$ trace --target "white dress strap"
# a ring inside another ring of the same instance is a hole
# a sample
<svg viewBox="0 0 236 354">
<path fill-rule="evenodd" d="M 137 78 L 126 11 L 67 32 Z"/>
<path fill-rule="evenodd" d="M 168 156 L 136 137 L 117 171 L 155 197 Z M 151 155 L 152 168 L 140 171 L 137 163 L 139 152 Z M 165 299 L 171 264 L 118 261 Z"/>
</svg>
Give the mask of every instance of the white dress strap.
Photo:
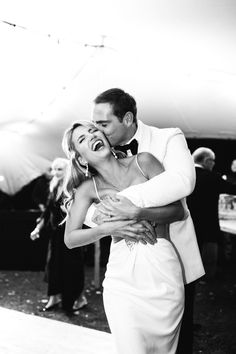
<svg viewBox="0 0 236 354">
<path fill-rule="evenodd" d="M 92 177 L 93 182 L 95 190 L 96 195 L 98 200 L 101 202 L 102 202 L 102 201 L 99 195 L 96 182 L 94 177 Z"/>
<path fill-rule="evenodd" d="M 135 158 L 136 164 L 142 175 L 147 179 L 148 179 L 148 177 L 144 172 L 141 167 L 138 161 L 138 156 L 140 154 L 138 154 L 134 156 L 136 157 Z"/>
</svg>

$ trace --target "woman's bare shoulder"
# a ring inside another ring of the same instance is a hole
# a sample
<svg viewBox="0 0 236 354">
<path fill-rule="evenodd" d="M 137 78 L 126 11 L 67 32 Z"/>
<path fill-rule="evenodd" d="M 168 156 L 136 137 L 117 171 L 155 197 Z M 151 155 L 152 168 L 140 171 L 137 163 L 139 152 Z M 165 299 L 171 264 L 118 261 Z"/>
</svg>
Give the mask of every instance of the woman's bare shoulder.
<svg viewBox="0 0 236 354">
<path fill-rule="evenodd" d="M 76 188 L 75 193 L 75 199 L 83 197 L 89 199 L 93 199 L 95 196 L 94 183 L 92 179 L 87 179 L 89 180 L 84 181 Z"/>
<path fill-rule="evenodd" d="M 145 171 L 147 175 L 148 175 L 150 179 L 153 175 L 158 174 L 164 171 L 163 165 L 161 163 L 154 155 L 148 152 L 142 152 L 137 155 L 137 161 L 143 171 Z"/>
<path fill-rule="evenodd" d="M 161 162 L 151 153 L 147 152 L 140 152 L 142 153 L 138 153 L 137 157 L 138 161 L 145 164 L 145 163 L 148 164 L 152 163 L 159 164 L 161 166 L 162 166 Z"/>
</svg>

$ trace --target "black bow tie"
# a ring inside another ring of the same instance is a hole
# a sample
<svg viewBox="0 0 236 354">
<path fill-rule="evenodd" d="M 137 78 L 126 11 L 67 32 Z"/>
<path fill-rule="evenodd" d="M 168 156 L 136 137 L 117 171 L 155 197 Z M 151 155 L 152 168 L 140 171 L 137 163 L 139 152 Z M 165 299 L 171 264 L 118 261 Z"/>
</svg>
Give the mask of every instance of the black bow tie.
<svg viewBox="0 0 236 354">
<path fill-rule="evenodd" d="M 134 155 L 136 155 L 138 150 L 138 143 L 136 139 L 133 139 L 129 144 L 123 145 L 120 146 L 120 145 L 114 147 L 115 149 L 116 150 L 124 152 L 127 156 Z"/>
</svg>

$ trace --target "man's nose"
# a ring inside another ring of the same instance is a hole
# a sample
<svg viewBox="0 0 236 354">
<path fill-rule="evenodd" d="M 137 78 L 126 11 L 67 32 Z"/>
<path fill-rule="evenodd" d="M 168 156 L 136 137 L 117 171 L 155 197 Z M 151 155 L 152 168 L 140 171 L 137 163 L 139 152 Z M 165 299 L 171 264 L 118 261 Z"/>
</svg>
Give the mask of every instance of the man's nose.
<svg viewBox="0 0 236 354">
<path fill-rule="evenodd" d="M 97 126 L 97 128 L 100 132 L 105 133 L 105 128 L 101 126 Z"/>
</svg>

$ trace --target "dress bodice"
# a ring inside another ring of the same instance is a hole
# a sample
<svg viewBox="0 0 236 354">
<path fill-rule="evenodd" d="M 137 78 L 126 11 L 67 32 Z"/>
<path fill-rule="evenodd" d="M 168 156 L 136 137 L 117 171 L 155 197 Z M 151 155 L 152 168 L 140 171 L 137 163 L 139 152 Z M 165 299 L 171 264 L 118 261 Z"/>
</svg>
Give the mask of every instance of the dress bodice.
<svg viewBox="0 0 236 354">
<path fill-rule="evenodd" d="M 133 193 L 131 189 L 129 187 L 124 189 L 124 190 L 118 192 L 114 190 L 109 190 L 111 191 L 106 194 L 105 194 L 101 197 L 98 192 L 95 179 L 94 180 L 94 185 L 97 197 L 98 203 L 94 203 L 95 209 L 95 211 L 93 215 L 92 220 L 94 223 L 94 225 L 101 223 L 104 216 L 103 214 L 98 211 L 98 205 L 104 201 L 110 198 L 114 201 L 114 197 L 123 196 L 130 200 L 132 203 L 139 207 L 142 207 L 142 201 L 139 195 Z M 159 238 L 163 238 L 169 239 L 169 228 L 167 224 L 158 225 L 156 222 L 150 222 L 155 229 L 157 237 Z M 137 242 L 138 241 L 127 241 L 126 239 L 126 243 L 129 248 L 132 249 Z M 112 237 L 114 242 L 117 242 L 122 240 L 122 238 L 118 237 Z"/>
</svg>

